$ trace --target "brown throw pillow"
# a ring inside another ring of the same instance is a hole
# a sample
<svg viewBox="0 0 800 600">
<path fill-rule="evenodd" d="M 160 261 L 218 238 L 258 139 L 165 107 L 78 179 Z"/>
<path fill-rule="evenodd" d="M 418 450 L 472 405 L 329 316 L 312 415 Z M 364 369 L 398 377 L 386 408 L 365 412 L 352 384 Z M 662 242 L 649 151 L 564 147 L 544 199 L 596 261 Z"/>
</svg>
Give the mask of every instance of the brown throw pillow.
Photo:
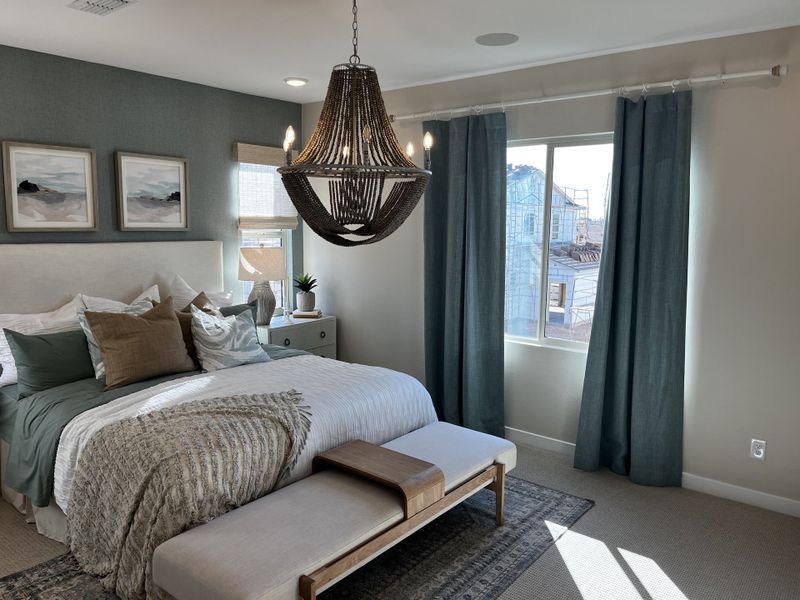
<svg viewBox="0 0 800 600">
<path fill-rule="evenodd" d="M 214 306 L 203 291 L 194 298 L 190 304 L 183 308 L 180 312 L 176 312 L 184 341 L 188 354 L 198 370 L 200 366 L 195 347 L 192 332 L 192 324 L 191 307 L 194 306 L 206 312 L 210 312 L 210 308 Z"/>
<path fill-rule="evenodd" d="M 157 306 L 140 316 L 125 314 L 86 312 L 85 316 L 100 349 L 106 369 L 106 389 L 112 389 L 158 376 L 195 370 L 195 366 L 188 354 L 179 323 L 171 299 L 167 298 Z"/>
</svg>

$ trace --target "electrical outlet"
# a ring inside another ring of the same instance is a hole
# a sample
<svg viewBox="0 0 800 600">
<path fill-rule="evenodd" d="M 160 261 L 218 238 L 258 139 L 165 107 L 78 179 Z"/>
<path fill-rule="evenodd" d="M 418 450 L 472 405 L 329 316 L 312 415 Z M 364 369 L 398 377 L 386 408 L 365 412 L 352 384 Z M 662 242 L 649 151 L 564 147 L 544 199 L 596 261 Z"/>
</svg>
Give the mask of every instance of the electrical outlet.
<svg viewBox="0 0 800 600">
<path fill-rule="evenodd" d="M 766 441 L 755 439 L 751 440 L 750 454 L 750 458 L 757 460 L 764 461 L 766 457 Z"/>
</svg>

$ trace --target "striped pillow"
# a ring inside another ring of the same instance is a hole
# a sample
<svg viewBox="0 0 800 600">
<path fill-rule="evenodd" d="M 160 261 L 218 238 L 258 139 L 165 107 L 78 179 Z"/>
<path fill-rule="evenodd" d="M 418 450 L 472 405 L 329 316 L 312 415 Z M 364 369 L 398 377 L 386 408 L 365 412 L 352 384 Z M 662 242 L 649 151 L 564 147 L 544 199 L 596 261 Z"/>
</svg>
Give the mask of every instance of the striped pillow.
<svg viewBox="0 0 800 600">
<path fill-rule="evenodd" d="M 204 370 L 213 371 L 251 363 L 267 362 L 271 359 L 259 343 L 252 311 L 248 310 L 235 316 L 221 317 L 206 313 L 192 306 L 192 334 L 197 355 Z"/>
<path fill-rule="evenodd" d="M 0 314 L 0 329 L 7 329 L 28 335 L 37 334 L 55 333 L 73 330 L 80 328 L 77 316 L 77 310 L 80 305 L 80 299 L 78 295 L 69 302 L 56 310 L 47 313 L 29 314 Z M 0 387 L 15 384 L 17 380 L 17 373 L 15 363 L 9 346 L 5 336 L 0 335 Z"/>
</svg>

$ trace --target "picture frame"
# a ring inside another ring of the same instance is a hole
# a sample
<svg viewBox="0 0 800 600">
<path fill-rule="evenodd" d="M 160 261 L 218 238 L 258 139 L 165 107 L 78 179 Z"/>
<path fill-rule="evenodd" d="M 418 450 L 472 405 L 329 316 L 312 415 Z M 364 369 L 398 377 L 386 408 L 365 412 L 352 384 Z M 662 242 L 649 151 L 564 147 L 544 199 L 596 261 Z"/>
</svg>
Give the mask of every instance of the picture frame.
<svg viewBox="0 0 800 600">
<path fill-rule="evenodd" d="M 99 229 L 96 156 L 95 150 L 87 148 L 8 141 L 2 141 L 2 147 L 7 225 L 8 232 L 48 232 L 95 231 Z"/>
<path fill-rule="evenodd" d="M 116 151 L 115 158 L 119 220 L 119 230 L 124 231 L 185 231 L 189 229 L 189 197 L 187 160 L 183 158 Z"/>
</svg>

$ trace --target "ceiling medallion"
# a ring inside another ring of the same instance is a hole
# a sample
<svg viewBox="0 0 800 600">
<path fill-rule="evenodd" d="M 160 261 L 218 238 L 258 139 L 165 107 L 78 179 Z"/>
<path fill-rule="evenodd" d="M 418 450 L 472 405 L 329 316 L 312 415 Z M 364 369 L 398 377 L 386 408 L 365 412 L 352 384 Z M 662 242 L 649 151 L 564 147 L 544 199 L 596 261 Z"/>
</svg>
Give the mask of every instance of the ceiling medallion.
<svg viewBox="0 0 800 600">
<path fill-rule="evenodd" d="M 413 146 L 409 145 L 409 154 L 403 151 L 393 130 L 385 108 L 375 68 L 361 64 L 358 52 L 358 8 L 353 0 L 353 53 L 348 62 L 334 67 L 319 121 L 308 143 L 295 160 L 291 160 L 294 131 L 288 132 L 284 145 L 287 165 L 279 169 L 285 187 L 299 214 L 312 230 L 329 242 L 343 246 L 356 246 L 380 241 L 395 231 L 412 212 L 424 192 L 430 177 L 430 148 L 433 140 L 429 134 L 424 137 L 425 169 L 418 168 L 410 158 Z M 327 180 L 329 206 L 325 205 L 312 184 L 311 179 Z"/>
</svg>

